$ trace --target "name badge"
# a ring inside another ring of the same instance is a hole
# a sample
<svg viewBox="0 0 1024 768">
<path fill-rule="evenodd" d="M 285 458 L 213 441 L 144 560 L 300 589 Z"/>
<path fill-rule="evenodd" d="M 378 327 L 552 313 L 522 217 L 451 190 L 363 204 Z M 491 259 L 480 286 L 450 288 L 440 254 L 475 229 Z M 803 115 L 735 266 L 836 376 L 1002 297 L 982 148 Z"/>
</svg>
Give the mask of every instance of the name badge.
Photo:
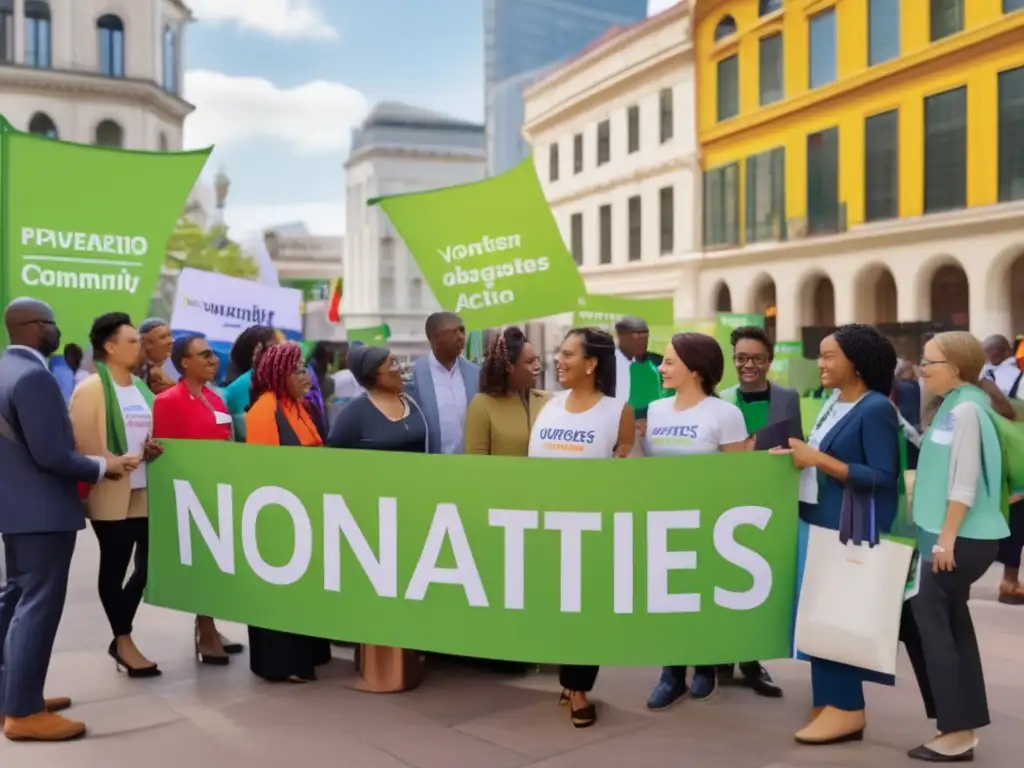
<svg viewBox="0 0 1024 768">
<path fill-rule="evenodd" d="M 218 425 L 222 425 L 231 424 L 233 420 L 230 414 L 225 413 L 218 411 L 214 411 L 215 419 L 215 423 Z"/>
<path fill-rule="evenodd" d="M 932 432 L 931 441 L 939 445 L 951 445 L 953 434 L 952 430 L 946 429 L 933 429 Z"/>
</svg>

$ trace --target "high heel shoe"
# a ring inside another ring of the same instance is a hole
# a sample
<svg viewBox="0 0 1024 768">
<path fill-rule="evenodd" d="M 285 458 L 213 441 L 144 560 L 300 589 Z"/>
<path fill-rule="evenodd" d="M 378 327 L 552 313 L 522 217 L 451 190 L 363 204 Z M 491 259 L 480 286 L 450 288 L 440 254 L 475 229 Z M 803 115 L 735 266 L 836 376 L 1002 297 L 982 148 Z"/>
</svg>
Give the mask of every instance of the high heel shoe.
<svg viewBox="0 0 1024 768">
<path fill-rule="evenodd" d="M 125 671 L 130 679 L 140 679 L 153 678 L 162 675 L 162 672 L 155 663 L 146 667 L 133 667 L 126 662 L 120 655 L 117 650 L 116 638 L 108 648 L 108 653 L 115 661 L 116 668 L 118 672 Z"/>
<path fill-rule="evenodd" d="M 200 633 L 197 618 L 196 623 L 194 637 L 194 652 L 197 661 L 202 664 L 217 666 L 227 666 L 230 662 L 230 657 L 226 654 L 216 654 L 204 653 L 200 647 Z"/>
</svg>

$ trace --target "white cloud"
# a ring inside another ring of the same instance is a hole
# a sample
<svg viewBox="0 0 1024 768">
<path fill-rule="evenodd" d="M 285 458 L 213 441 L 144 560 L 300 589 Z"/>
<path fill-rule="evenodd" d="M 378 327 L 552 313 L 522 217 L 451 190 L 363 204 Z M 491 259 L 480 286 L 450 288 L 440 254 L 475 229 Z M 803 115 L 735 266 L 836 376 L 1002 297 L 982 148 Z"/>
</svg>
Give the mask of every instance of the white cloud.
<svg viewBox="0 0 1024 768">
<path fill-rule="evenodd" d="M 261 232 L 270 227 L 300 222 L 305 224 L 310 233 L 317 235 L 342 235 L 345 228 L 345 207 L 344 200 L 299 203 L 275 204 L 233 204 L 229 196 L 225 209 L 225 220 L 230 230 L 232 239 L 238 240 L 250 234 Z"/>
<path fill-rule="evenodd" d="M 648 10 L 649 16 L 655 15 L 680 2 L 680 0 L 648 0 Z"/>
<path fill-rule="evenodd" d="M 221 147 L 259 137 L 284 140 L 296 151 L 302 153 L 342 152 L 348 148 L 351 129 L 364 119 L 369 109 L 368 101 L 360 92 L 341 83 L 317 80 L 291 88 L 281 88 L 266 79 L 255 77 L 238 77 L 205 70 L 195 70 L 185 73 L 184 96 L 197 107 L 185 123 L 185 145 L 190 148 L 199 148 L 215 144 Z"/>
<path fill-rule="evenodd" d="M 339 35 L 337 30 L 327 22 L 321 11 L 309 0 L 188 0 L 197 20 L 218 23 L 233 23 L 244 29 L 256 31 L 278 38 L 295 39 L 336 39 Z"/>
</svg>

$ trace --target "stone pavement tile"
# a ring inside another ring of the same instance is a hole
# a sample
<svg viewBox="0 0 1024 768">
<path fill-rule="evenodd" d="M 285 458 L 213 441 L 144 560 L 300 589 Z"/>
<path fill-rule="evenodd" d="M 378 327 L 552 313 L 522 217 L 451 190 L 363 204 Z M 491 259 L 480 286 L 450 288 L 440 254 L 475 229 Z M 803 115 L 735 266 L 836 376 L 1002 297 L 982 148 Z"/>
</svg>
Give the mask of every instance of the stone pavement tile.
<svg viewBox="0 0 1024 768">
<path fill-rule="evenodd" d="M 535 759 L 542 759 L 604 741 L 649 726 L 650 719 L 611 705 L 593 697 L 598 706 L 598 723 L 591 728 L 579 729 L 573 727 L 567 709 L 558 705 L 557 693 L 550 695 L 544 702 L 521 708 L 484 716 L 461 724 L 456 729 L 497 745 L 523 753 Z"/>
</svg>

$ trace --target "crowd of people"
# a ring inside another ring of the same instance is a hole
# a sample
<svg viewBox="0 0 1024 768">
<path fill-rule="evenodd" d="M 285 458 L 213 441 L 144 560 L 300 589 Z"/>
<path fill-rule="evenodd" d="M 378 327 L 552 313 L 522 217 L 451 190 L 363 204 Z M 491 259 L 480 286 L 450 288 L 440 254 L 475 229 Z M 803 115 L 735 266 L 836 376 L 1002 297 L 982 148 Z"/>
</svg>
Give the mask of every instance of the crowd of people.
<svg viewBox="0 0 1024 768">
<path fill-rule="evenodd" d="M 98 593 L 112 633 L 108 654 L 132 678 L 156 678 L 161 670 L 133 641 L 133 622 L 145 588 L 148 544 L 145 465 L 160 459 L 163 438 L 243 441 L 260 445 L 571 459 L 666 457 L 759 450 L 777 454 L 800 470 L 798 583 L 802 580 L 811 526 L 839 531 L 848 495 L 868 498 L 877 530 L 910 529 L 924 564 L 918 593 L 904 604 L 900 634 L 913 666 L 928 718 L 936 720 L 938 736 L 908 754 L 930 763 L 972 760 L 979 730 L 989 722 L 981 660 L 968 606 L 971 586 L 998 558 L 1005 568 L 1000 600 L 1024 604 L 1019 576 L 1024 508 L 1015 497 L 1008 524 L 1001 508 L 1001 453 L 992 413 L 1013 419 L 1022 376 L 1006 338 L 979 341 L 966 332 L 939 333 L 926 341 L 919 366 L 898 359 L 893 344 L 871 325 L 843 325 L 823 340 L 819 352 L 821 384 L 829 394 L 814 425 L 802 424 L 799 393 L 769 381 L 774 344 L 761 327 L 738 328 L 731 336 L 731 358 L 739 384 L 718 392 L 728 360 L 717 340 L 699 333 L 676 333 L 661 355 L 649 351 L 649 330 L 642 318 L 622 318 L 614 335 L 598 328 L 575 328 L 566 335 L 557 354 L 558 393 L 537 390 L 541 359 L 521 329 L 512 326 L 493 335 L 481 367 L 463 358 L 467 332 L 457 314 L 432 314 L 425 327 L 432 352 L 416 361 L 408 378 L 388 348 L 352 345 L 344 376 L 331 388 L 344 390 L 344 406 L 330 415 L 321 390 L 322 370 L 304 360 L 301 349 L 265 326 L 245 329 L 232 348 L 227 387 L 217 390 L 219 360 L 202 335 L 174 337 L 165 321 L 147 320 L 136 327 L 126 314 L 112 313 L 95 319 L 90 336 L 94 373 L 81 376 L 81 349 L 68 359 L 72 392 L 46 367 L 61 338 L 50 307 L 24 298 L 7 307 L 4 318 L 11 344 L 0 362 L 0 460 L 7 482 L 18 481 L 17 500 L 0 507 L 8 579 L 0 594 L 0 637 L 4 637 L 0 699 L 8 739 L 60 741 L 83 735 L 86 726 L 58 715 L 71 701 L 43 697 L 47 666 L 63 607 L 75 538 L 87 518 L 99 544 Z M 820 658 L 809 658 L 814 709 L 794 739 L 808 746 L 861 740 L 867 725 L 864 682 L 894 685 L 894 677 Z M 251 672 L 273 683 L 308 683 L 331 657 L 329 641 L 252 625 L 247 632 Z M 744 684 L 766 698 L 783 694 L 760 661 L 731 665 L 664 668 L 646 705 L 658 711 L 684 700 L 707 701 L 725 684 Z M 355 661 L 365 690 L 395 693 L 416 687 L 425 676 L 426 659 L 414 650 L 360 644 Z M 599 668 L 566 664 L 560 668 L 561 701 L 576 728 L 595 725 L 599 712 L 591 698 Z M 197 662 L 224 666 L 244 648 L 221 634 L 212 617 L 197 616 L 193 641 Z"/>
</svg>

